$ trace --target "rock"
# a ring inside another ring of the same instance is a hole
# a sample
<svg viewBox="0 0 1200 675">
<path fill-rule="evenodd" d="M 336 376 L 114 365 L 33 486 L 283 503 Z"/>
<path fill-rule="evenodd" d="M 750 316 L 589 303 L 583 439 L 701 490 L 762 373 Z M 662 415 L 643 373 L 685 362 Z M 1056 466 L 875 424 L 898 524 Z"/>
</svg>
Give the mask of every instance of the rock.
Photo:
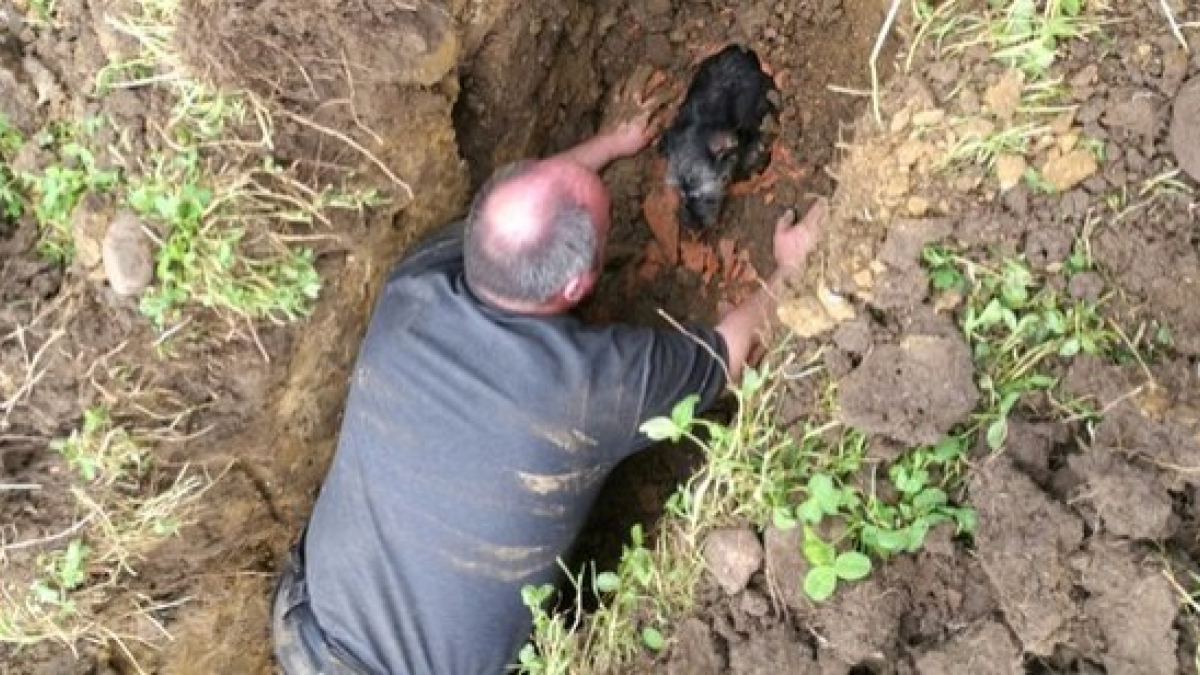
<svg viewBox="0 0 1200 675">
<path fill-rule="evenodd" d="M 1094 155 L 1088 149 L 1077 149 L 1064 155 L 1050 159 L 1042 168 L 1042 176 L 1057 192 L 1064 192 L 1071 189 L 1096 173 L 1099 167 Z"/>
<path fill-rule="evenodd" d="M 734 595 L 742 591 L 748 583 L 751 576 L 762 567 L 764 555 L 763 548 L 754 532 L 747 528 L 725 528 L 712 531 L 705 539 L 703 546 L 703 552 L 707 568 L 727 595 Z"/>
<path fill-rule="evenodd" d="M 1179 167 L 1195 180 L 1200 180 L 1200 77 L 1194 77 L 1182 88 L 1175 99 L 1170 134 L 1170 146 Z"/>
<path fill-rule="evenodd" d="M 997 157 L 996 169 L 1001 192 L 1006 192 L 1019 185 L 1027 167 L 1027 163 L 1023 155 L 1003 154 Z"/>
<path fill-rule="evenodd" d="M 1015 116 L 1020 104 L 1023 82 L 1024 78 L 1020 70 L 1008 70 L 997 83 L 985 91 L 984 100 L 986 104 L 996 118 L 1005 122 L 1011 121 Z"/>
<path fill-rule="evenodd" d="M 114 292 L 121 296 L 138 296 L 150 283 L 153 277 L 153 254 L 149 242 L 142 229 L 141 223 L 137 216 L 127 211 L 122 211 L 115 217 L 104 238 L 102 253 L 105 273 Z"/>
</svg>

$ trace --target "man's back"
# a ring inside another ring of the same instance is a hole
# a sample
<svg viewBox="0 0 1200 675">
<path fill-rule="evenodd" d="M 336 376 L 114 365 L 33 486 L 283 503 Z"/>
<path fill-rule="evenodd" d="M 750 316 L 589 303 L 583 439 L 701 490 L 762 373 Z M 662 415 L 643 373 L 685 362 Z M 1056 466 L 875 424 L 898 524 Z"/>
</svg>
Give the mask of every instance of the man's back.
<svg viewBox="0 0 1200 675">
<path fill-rule="evenodd" d="M 665 413 L 678 398 L 699 392 L 706 403 L 716 397 L 725 380 L 709 349 L 723 355 L 723 341 L 711 330 L 696 331 L 704 346 L 685 335 L 624 327 L 591 328 L 567 316 L 533 317 L 499 310 L 475 299 L 463 281 L 460 235 L 454 229 L 439 236 L 398 267 L 384 289 L 360 353 L 349 396 L 338 451 L 311 520 L 307 537 L 307 578 L 315 614 L 330 638 L 370 667 L 389 672 L 440 673 L 490 673 L 502 670 L 528 635 L 530 617 L 519 596 L 521 586 L 558 580 L 557 558 L 571 545 L 605 477 L 616 463 L 645 444 L 636 428 L 647 418 Z"/>
</svg>

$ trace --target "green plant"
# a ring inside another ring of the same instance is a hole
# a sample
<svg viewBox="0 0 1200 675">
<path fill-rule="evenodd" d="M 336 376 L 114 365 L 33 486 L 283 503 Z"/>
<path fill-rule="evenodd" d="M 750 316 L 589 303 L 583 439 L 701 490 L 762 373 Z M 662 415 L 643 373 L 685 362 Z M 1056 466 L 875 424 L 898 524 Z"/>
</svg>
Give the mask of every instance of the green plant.
<svg viewBox="0 0 1200 675">
<path fill-rule="evenodd" d="M 197 150 L 155 158 L 152 169 L 131 181 L 127 193 L 128 204 L 137 212 L 165 226 L 166 235 L 156 254 L 156 285 L 142 296 L 141 311 L 161 328 L 174 319 L 185 305 L 194 303 L 254 319 L 293 320 L 307 314 L 321 287 L 311 250 L 281 246 L 264 255 L 253 255 L 247 250 L 246 229 L 232 225 L 238 211 L 237 186 L 211 185 Z"/>
<path fill-rule="evenodd" d="M 62 617 L 68 617 L 76 613 L 76 605 L 70 596 L 71 592 L 80 587 L 87 580 L 86 567 L 87 559 L 90 552 L 80 539 L 72 539 L 66 549 L 39 556 L 39 565 L 45 576 L 36 579 L 31 587 L 31 595 L 34 601 L 44 608 L 49 606 Z"/>
<path fill-rule="evenodd" d="M 9 218 L 19 217 L 24 211 L 24 198 L 20 190 L 20 183 L 9 166 L 14 154 L 23 144 L 25 140 L 19 130 L 14 127 L 6 116 L 0 113 L 0 213 Z"/>
<path fill-rule="evenodd" d="M 139 478 L 147 469 L 150 462 L 148 452 L 135 441 L 124 428 L 114 425 L 108 409 L 102 406 L 96 406 L 85 410 L 80 428 L 72 432 L 69 437 L 57 439 L 51 442 L 51 448 L 63 455 L 69 466 L 76 470 L 85 483 L 101 483 L 109 485 L 126 478 Z"/>
<path fill-rule="evenodd" d="M 821 539 L 812 528 L 806 526 L 804 530 L 802 548 L 804 554 L 811 566 L 803 582 L 803 590 L 814 601 L 819 602 L 827 599 L 834 594 L 839 581 L 855 581 L 864 578 L 870 573 L 872 566 L 869 557 L 855 551 L 838 552 L 834 545 Z"/>
<path fill-rule="evenodd" d="M 74 236 L 72 228 L 72 216 L 82 196 L 88 192 L 106 193 L 116 189 L 121 179 L 117 170 L 101 168 L 92 151 L 84 142 L 96 132 L 103 119 L 91 118 L 76 124 L 53 123 L 33 137 L 39 146 L 54 157 L 54 162 L 37 172 L 24 172 L 19 177 L 22 187 L 27 191 L 33 214 L 41 229 L 38 251 L 47 259 L 61 263 L 70 263 L 74 254 Z"/>
</svg>

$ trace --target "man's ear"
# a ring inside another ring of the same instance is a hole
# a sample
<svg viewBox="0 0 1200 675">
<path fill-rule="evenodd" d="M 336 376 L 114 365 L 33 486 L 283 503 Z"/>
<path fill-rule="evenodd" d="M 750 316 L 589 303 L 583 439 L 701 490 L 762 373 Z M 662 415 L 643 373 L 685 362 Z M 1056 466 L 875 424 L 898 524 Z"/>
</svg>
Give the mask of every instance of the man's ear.
<svg viewBox="0 0 1200 675">
<path fill-rule="evenodd" d="M 574 278 L 567 282 L 560 295 L 562 299 L 566 303 L 568 307 L 572 307 L 581 302 L 591 291 L 595 283 L 595 278 L 589 274 L 585 274 Z"/>
</svg>

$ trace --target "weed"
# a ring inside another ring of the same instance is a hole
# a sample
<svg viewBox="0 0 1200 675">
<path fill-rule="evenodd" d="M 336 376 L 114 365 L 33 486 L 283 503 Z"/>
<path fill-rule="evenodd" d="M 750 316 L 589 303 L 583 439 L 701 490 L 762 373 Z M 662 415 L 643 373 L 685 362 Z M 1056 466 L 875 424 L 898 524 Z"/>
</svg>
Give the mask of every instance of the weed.
<svg viewBox="0 0 1200 675">
<path fill-rule="evenodd" d="M 99 165 L 92 150 L 86 144 L 104 121 L 99 118 L 91 118 L 77 124 L 53 123 L 33 137 L 39 147 L 53 156 L 55 160 L 39 172 L 26 172 L 19 175 L 20 184 L 28 194 L 33 214 L 41 229 L 38 250 L 46 259 L 65 264 L 73 259 L 74 252 L 72 216 L 77 205 L 84 194 L 90 191 L 100 193 L 112 192 L 118 185 L 121 177 L 117 170 L 103 168 Z"/>
<path fill-rule="evenodd" d="M 10 168 L 10 163 L 14 154 L 24 144 L 24 139 L 19 130 L 14 127 L 6 116 L 0 113 L 0 210 L 6 218 L 18 218 L 24 211 L 24 198 L 20 190 L 19 181 Z"/>
<path fill-rule="evenodd" d="M 68 437 L 52 441 L 51 448 L 63 455 L 69 466 L 77 472 L 85 483 L 111 485 L 124 478 L 140 478 L 149 467 L 148 452 L 132 439 L 125 429 L 113 424 L 109 411 L 101 405 L 87 409 L 84 413 L 82 425 Z"/>
<path fill-rule="evenodd" d="M 31 587 L 31 595 L 35 602 L 43 608 L 52 607 L 59 616 L 68 617 L 76 613 L 76 606 L 69 594 L 82 585 L 87 577 L 85 567 L 90 550 L 80 539 L 72 539 L 66 549 L 39 556 L 38 565 L 43 572 L 44 576 L 35 580 Z"/>
<path fill-rule="evenodd" d="M 804 527 L 802 550 L 811 567 L 803 582 L 803 590 L 813 600 L 819 602 L 829 598 L 836 590 L 839 581 L 855 581 L 864 578 L 870 573 L 872 566 L 869 557 L 855 551 L 847 551 L 839 553 L 833 544 L 822 540 L 812 528 Z"/>
</svg>

